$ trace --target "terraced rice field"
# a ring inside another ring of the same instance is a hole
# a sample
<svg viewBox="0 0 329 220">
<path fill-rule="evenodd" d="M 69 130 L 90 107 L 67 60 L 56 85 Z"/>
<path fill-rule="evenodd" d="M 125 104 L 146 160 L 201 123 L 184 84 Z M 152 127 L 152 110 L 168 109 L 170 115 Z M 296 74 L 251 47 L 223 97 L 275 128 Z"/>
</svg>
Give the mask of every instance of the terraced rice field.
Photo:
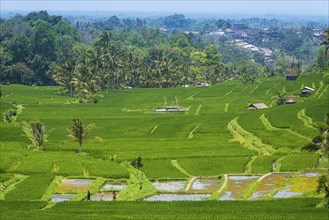
<svg viewBox="0 0 329 220">
<path fill-rule="evenodd" d="M 80 104 L 74 99 L 54 94 L 60 87 L 30 87 L 19 85 L 3 85 L 3 96 L 0 100 L 0 110 L 2 114 L 9 109 L 18 107 L 11 104 L 13 99 L 19 104 L 20 112 L 14 123 L 0 122 L 0 187 L 0 201 L 5 218 L 22 219 L 25 214 L 38 218 L 43 212 L 47 219 L 58 218 L 63 210 L 89 210 L 107 213 L 107 209 L 118 208 L 115 202 L 108 202 L 109 208 L 98 202 L 84 203 L 88 189 L 92 194 L 92 200 L 99 200 L 99 193 L 104 190 L 103 200 L 111 200 L 113 191 L 119 191 L 118 199 L 129 212 L 137 207 L 144 211 L 152 206 L 157 207 L 162 214 L 168 209 L 180 212 L 174 205 L 154 201 L 176 201 L 177 207 L 189 206 L 179 218 L 194 217 L 190 212 L 219 213 L 219 205 L 236 211 L 235 204 L 240 207 L 249 205 L 241 200 L 250 200 L 254 208 L 259 204 L 264 217 L 271 207 L 278 207 L 295 217 L 305 208 L 315 216 L 323 218 L 323 209 L 312 210 L 324 195 L 315 192 L 318 176 L 312 172 L 327 173 L 329 162 L 324 156 L 320 162 L 319 152 L 315 153 L 301 151 L 301 147 L 306 144 L 319 133 L 316 126 L 324 126 L 324 114 L 328 111 L 328 91 L 325 82 L 329 79 L 320 74 L 302 75 L 296 82 L 288 82 L 282 77 L 263 79 L 254 84 L 245 84 L 235 80 L 229 81 L 207 88 L 199 89 L 193 88 L 143 89 L 121 90 L 102 93 L 98 105 Z M 21 122 L 40 119 L 48 129 L 52 129 L 43 151 L 32 151 L 26 148 L 30 141 L 22 135 Z M 67 140 L 67 130 L 73 117 L 82 117 L 84 124 L 95 123 L 95 127 L 84 141 L 83 152 L 77 155 L 78 143 Z M 298 94 L 301 86 L 310 86 L 314 83 L 316 92 L 309 97 L 297 97 L 297 104 L 276 106 L 271 99 L 274 92 L 284 89 L 291 95 Z M 155 114 L 155 108 L 163 105 L 165 95 L 170 103 L 177 96 L 181 105 L 189 108 L 188 114 Z M 248 104 L 262 102 L 272 107 L 254 111 L 245 109 Z M 134 169 L 129 163 L 138 156 L 142 157 L 143 168 Z M 275 198 L 285 198 L 297 195 L 299 200 L 290 199 L 276 201 Z M 281 204 L 291 204 L 298 208 L 286 210 Z M 217 200 L 238 200 L 236 204 Z M 151 207 L 150 216 L 158 216 Z M 192 199 L 195 203 L 178 202 Z M 232 219 L 232 214 L 227 214 L 224 218 Z M 271 200 L 268 204 L 259 200 Z M 117 216 L 124 216 L 119 210 Z M 229 176 L 226 183 L 224 175 Z M 147 203 L 141 200 L 153 200 Z M 215 200 L 213 203 L 204 200 Z M 237 218 L 244 216 L 237 214 Z"/>
<path fill-rule="evenodd" d="M 228 175 L 228 180 L 227 185 L 224 191 L 222 192 L 220 198 L 219 196 L 219 200 L 238 200 L 243 199 L 244 195 L 247 191 L 249 189 L 247 188 L 251 186 L 252 182 L 253 184 L 258 178 L 259 180 L 260 176 L 245 176 L 241 175 L 237 176 L 230 175 L 229 177 Z"/>
</svg>

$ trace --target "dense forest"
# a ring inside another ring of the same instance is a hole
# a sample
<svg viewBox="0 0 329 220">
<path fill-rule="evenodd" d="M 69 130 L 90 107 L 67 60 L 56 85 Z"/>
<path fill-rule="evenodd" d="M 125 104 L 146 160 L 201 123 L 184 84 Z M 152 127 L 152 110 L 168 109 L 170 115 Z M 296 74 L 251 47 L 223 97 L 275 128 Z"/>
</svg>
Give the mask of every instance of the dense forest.
<svg viewBox="0 0 329 220">
<path fill-rule="evenodd" d="M 216 83 L 230 79 L 241 79 L 247 83 L 255 81 L 257 77 L 267 77 L 277 75 L 282 75 L 289 71 L 295 71 L 299 73 L 310 70 L 317 71 L 322 71 L 329 68 L 328 61 L 325 52 L 325 47 L 320 47 L 320 43 L 324 40 L 323 27 L 319 24 L 311 23 L 302 27 L 300 24 L 286 23 L 273 19 L 243 19 L 239 20 L 205 19 L 201 20 L 189 19 L 177 14 L 159 18 L 136 19 L 128 18 L 120 19 L 116 16 L 94 20 L 50 15 L 45 11 L 28 13 L 25 17 L 18 15 L 7 20 L 0 19 L 0 54 L 1 60 L 0 75 L 1 83 L 16 83 L 30 85 L 62 85 L 62 90 L 58 93 L 73 96 L 79 96 L 83 101 L 97 102 L 97 93 L 100 91 L 134 87 L 172 87 L 193 84 L 200 82 Z"/>
</svg>

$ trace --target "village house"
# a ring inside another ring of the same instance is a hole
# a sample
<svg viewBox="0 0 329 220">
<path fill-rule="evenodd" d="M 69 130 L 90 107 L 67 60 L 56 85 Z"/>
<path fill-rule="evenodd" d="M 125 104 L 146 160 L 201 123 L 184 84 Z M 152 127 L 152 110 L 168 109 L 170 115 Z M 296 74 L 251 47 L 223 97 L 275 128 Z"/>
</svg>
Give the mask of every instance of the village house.
<svg viewBox="0 0 329 220">
<path fill-rule="evenodd" d="M 289 97 L 285 100 L 285 104 L 295 104 L 297 102 L 295 98 L 293 97 Z"/>
<path fill-rule="evenodd" d="M 269 107 L 265 104 L 263 103 L 254 103 L 256 104 L 251 104 L 247 106 L 247 109 L 257 110 L 261 109 L 265 109 Z"/>
<path fill-rule="evenodd" d="M 288 72 L 286 75 L 286 80 L 297 80 L 298 76 L 298 74 L 294 71 L 290 71 L 292 72 Z"/>
<path fill-rule="evenodd" d="M 311 95 L 312 91 L 313 93 L 315 89 L 311 88 L 306 86 L 306 87 L 303 88 L 299 91 L 301 91 L 300 96 L 304 97 L 307 96 Z"/>
</svg>

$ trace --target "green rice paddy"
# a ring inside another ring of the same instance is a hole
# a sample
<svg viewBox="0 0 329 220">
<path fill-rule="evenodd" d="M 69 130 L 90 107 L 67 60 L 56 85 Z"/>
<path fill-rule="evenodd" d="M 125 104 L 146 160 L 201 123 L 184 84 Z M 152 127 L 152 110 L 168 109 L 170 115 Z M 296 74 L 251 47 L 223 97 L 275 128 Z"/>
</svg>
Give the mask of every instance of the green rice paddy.
<svg viewBox="0 0 329 220">
<path fill-rule="evenodd" d="M 76 98 L 55 95 L 59 87 L 31 87 L 19 85 L 3 85 L 3 96 L 0 100 L 0 113 L 16 107 L 10 103 L 14 100 L 23 107 L 14 123 L 0 122 L 0 176 L 1 184 L 14 182 L 14 174 L 27 176 L 1 193 L 1 219 L 53 219 L 64 218 L 64 213 L 73 213 L 81 219 L 97 219 L 106 216 L 124 220 L 132 216 L 136 219 L 246 219 L 253 218 L 257 219 L 306 218 L 322 219 L 328 213 L 328 209 L 316 209 L 319 199 L 307 198 L 261 201 L 235 201 L 179 202 L 171 203 L 134 201 L 134 202 L 121 201 L 116 203 L 86 202 L 66 202 L 54 205 L 47 201 L 50 197 L 45 195 L 56 191 L 57 183 L 51 183 L 56 178 L 99 178 L 100 183 L 106 179 L 124 180 L 128 182 L 128 189 L 122 193 L 121 200 L 133 200 L 143 198 L 156 192 L 148 180 L 161 180 L 182 179 L 187 181 L 192 177 L 222 176 L 226 174 L 241 174 L 246 173 L 263 175 L 272 171 L 274 162 L 276 171 L 287 172 L 295 172 L 311 169 L 328 170 L 328 161 L 319 162 L 319 153 L 302 152 L 301 147 L 319 133 L 306 122 L 306 118 L 316 125 L 324 125 L 324 116 L 328 109 L 328 92 L 323 75 L 317 74 L 302 75 L 297 81 L 288 81 L 280 77 L 264 79 L 254 84 L 244 84 L 239 81 L 229 81 L 205 88 L 137 89 L 103 92 L 98 104 L 79 104 Z M 22 135 L 21 122 L 40 119 L 51 132 L 43 151 L 27 150 L 29 140 Z M 298 96 L 300 87 L 314 84 L 316 92 L 308 97 L 297 97 L 297 104 L 277 106 L 262 110 L 246 110 L 247 103 L 257 103 L 262 102 L 270 106 L 273 93 L 285 89 L 289 96 Z M 82 117 L 84 124 L 95 123 L 95 129 L 91 131 L 84 143 L 82 154 L 77 154 L 78 144 L 67 139 L 67 130 L 73 117 Z M 155 114 L 155 108 L 163 106 L 164 96 L 171 104 L 177 96 L 180 105 L 190 108 L 186 114 L 176 113 Z M 140 171 L 135 171 L 126 164 L 139 156 L 143 158 L 143 166 Z M 84 200 L 84 194 L 76 196 L 76 200 Z M 98 192 L 97 184 L 90 189 Z M 309 192 L 306 197 L 316 195 Z M 303 189 L 309 185 L 303 182 Z M 234 126 L 227 126 L 234 121 Z"/>
</svg>

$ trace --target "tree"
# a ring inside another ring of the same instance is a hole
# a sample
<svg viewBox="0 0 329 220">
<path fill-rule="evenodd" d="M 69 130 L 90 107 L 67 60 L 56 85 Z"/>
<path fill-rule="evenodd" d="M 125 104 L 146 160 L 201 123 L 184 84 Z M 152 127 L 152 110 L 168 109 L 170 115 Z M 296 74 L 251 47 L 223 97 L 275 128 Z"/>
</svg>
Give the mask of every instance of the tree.
<svg viewBox="0 0 329 220">
<path fill-rule="evenodd" d="M 325 198 L 329 198 L 329 180 L 327 175 L 321 175 L 318 180 L 317 192 L 320 193 L 322 190 L 325 194 Z"/>
<path fill-rule="evenodd" d="M 276 91 L 274 96 L 272 96 L 272 100 L 275 100 L 277 104 L 277 105 L 281 105 L 285 103 L 287 96 L 285 92 L 281 91 L 277 92 L 279 91 Z"/>
<path fill-rule="evenodd" d="M 325 48 L 325 53 L 327 56 L 328 58 L 329 56 L 329 28 L 328 28 L 324 31 L 325 37 L 325 38 L 323 42 L 322 41 L 320 45 L 321 45 L 325 46 L 326 50 Z"/>
<path fill-rule="evenodd" d="M 75 95 L 76 91 L 75 83 L 78 76 L 77 65 L 77 63 L 73 60 L 67 60 L 66 62 L 61 65 L 53 64 L 50 67 L 50 74 L 51 72 L 53 78 L 59 85 L 63 86 L 64 92 L 66 94 L 72 97 Z"/>
<path fill-rule="evenodd" d="M 327 113 L 326 114 L 326 120 L 325 118 L 326 125 L 322 127 L 320 127 L 320 135 L 317 136 L 312 139 L 312 143 L 306 145 L 302 147 L 302 150 L 313 152 L 320 150 L 321 151 L 323 155 L 327 156 L 329 159 L 329 112 Z"/>
<path fill-rule="evenodd" d="M 90 131 L 94 128 L 94 124 L 89 124 L 85 127 L 83 127 L 83 123 L 81 119 L 79 118 L 75 118 L 71 120 L 71 125 L 67 130 L 69 134 L 68 137 L 74 141 L 76 141 L 78 142 L 80 147 L 78 152 L 79 154 L 82 150 L 82 146 L 84 138 L 85 138 Z"/>
<path fill-rule="evenodd" d="M 47 136 L 48 138 L 49 131 L 47 131 L 45 125 L 40 121 L 31 121 L 29 122 L 23 122 L 22 127 L 22 129 L 25 134 L 24 136 L 25 136 L 33 143 L 29 145 L 28 144 L 28 148 L 42 150 L 43 143 L 44 144 L 47 140 Z"/>
<path fill-rule="evenodd" d="M 131 162 L 131 165 L 136 168 L 139 169 L 143 167 L 142 161 L 142 157 L 140 156 L 136 158 L 136 159 Z"/>
</svg>

